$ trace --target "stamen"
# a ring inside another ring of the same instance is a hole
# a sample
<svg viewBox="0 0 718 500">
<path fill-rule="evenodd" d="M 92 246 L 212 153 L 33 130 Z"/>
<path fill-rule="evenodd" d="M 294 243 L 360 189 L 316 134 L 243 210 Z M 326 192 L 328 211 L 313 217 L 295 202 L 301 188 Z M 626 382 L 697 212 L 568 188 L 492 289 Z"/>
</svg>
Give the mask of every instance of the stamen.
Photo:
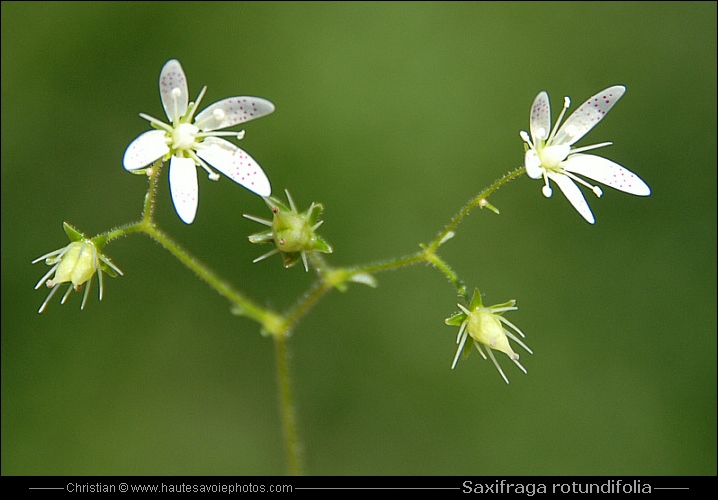
<svg viewBox="0 0 718 500">
<path fill-rule="evenodd" d="M 43 255 L 42 256 L 35 259 L 30 264 L 34 264 L 40 261 L 48 258 L 53 256 L 57 254 L 64 253 L 68 247 L 64 247 L 64 248 L 53 251 Z M 59 258 L 61 256 L 58 256 L 58 260 Z"/>
<path fill-rule="evenodd" d="M 84 310 L 84 307 L 88 297 L 90 288 L 91 288 L 91 280 L 92 279 L 88 280 L 87 284 L 81 305 L 81 310 Z M 100 273 L 101 275 L 101 270 Z"/>
<path fill-rule="evenodd" d="M 35 290 L 39 289 L 42 285 L 43 284 L 47 284 L 48 288 L 52 288 L 52 286 L 48 283 L 52 283 L 52 280 L 47 279 L 55 272 L 59 265 L 59 263 L 57 263 L 39 280 L 35 287 Z"/>
<path fill-rule="evenodd" d="M 149 115 L 143 113 L 139 113 L 139 116 L 148 121 L 155 126 L 164 130 L 167 132 L 172 133 L 174 130 L 174 128 L 166 123 Z"/>
<path fill-rule="evenodd" d="M 173 102 L 174 108 L 172 116 L 176 117 L 176 119 L 180 119 L 178 103 L 180 98 L 182 94 L 182 89 L 175 87 L 171 90 L 170 94 L 172 98 Z M 174 124 L 174 119 L 173 122 Z"/>
<path fill-rule="evenodd" d="M 302 251 L 300 252 L 305 269 L 305 272 L 308 272 L 308 264 L 307 260 L 306 253 L 305 251 Z"/>
<path fill-rule="evenodd" d="M 465 330 L 468 323 L 468 318 L 467 320 L 463 321 L 460 327 L 460 329 L 457 336 L 456 343 L 458 344 Z"/>
<path fill-rule="evenodd" d="M 467 308 L 460 304 L 457 304 L 457 305 L 465 314 L 469 315 L 472 313 Z"/>
<path fill-rule="evenodd" d="M 73 289 L 73 287 L 71 283 L 66 292 L 61 300 L 61 304 L 64 304 L 70 294 Z"/>
<path fill-rule="evenodd" d="M 285 190 L 285 193 L 286 195 L 292 211 L 297 212 L 296 206 L 294 203 L 294 201 L 289 192 L 286 188 Z"/>
<path fill-rule="evenodd" d="M 522 347 L 528 352 L 533 355 L 533 351 L 530 348 L 511 332 L 504 328 L 503 330 L 507 337 L 511 339 L 517 343 Z"/>
<path fill-rule="evenodd" d="M 564 97 L 564 105 L 554 126 L 549 137 L 545 143 L 549 144 L 555 135 L 562 120 L 565 113 L 570 106 L 571 101 L 569 97 Z"/>
<path fill-rule="evenodd" d="M 186 122 L 191 123 L 198 106 L 202 99 L 208 87 L 204 86 L 200 92 L 196 101 L 190 104 L 190 111 L 188 112 Z"/>
<path fill-rule="evenodd" d="M 99 264 L 96 266 L 97 270 L 99 285 L 99 300 L 101 301 L 103 298 L 103 277 L 102 275 L 103 273 L 99 265 Z M 88 285 L 88 290 L 89 288 L 89 283 Z"/>
<path fill-rule="evenodd" d="M 545 184 L 543 188 L 542 187 L 542 192 L 545 197 L 550 198 L 552 195 L 552 190 L 549 184 L 549 180 L 547 175 L 545 171 L 544 171 L 543 175 L 545 182 Z"/>
<path fill-rule="evenodd" d="M 463 350 L 466 340 L 468 337 L 468 333 L 464 331 L 464 335 L 460 338 L 461 339 L 457 338 L 457 343 L 459 343 L 455 356 L 452 363 L 452 370 L 454 369 L 460 355 Z M 459 331 L 462 332 L 462 330 Z"/>
<path fill-rule="evenodd" d="M 600 187 L 591 184 L 579 177 L 568 171 L 564 170 L 563 174 L 567 176 L 576 182 L 577 182 L 590 189 L 597 197 L 601 197 L 603 193 Z"/>
<path fill-rule="evenodd" d="M 106 257 L 102 254 L 99 259 L 111 268 L 120 275 L 124 276 L 123 272 L 116 266 Z"/>
<path fill-rule="evenodd" d="M 527 374 L 527 370 L 519 363 L 518 359 L 512 359 L 512 360 L 521 371 L 525 374 Z"/>
<path fill-rule="evenodd" d="M 483 359 L 486 360 L 488 359 L 482 348 L 480 343 L 476 341 L 474 341 L 474 345 L 479 352 Z M 489 350 L 491 349 L 487 348 L 485 349 Z"/>
<path fill-rule="evenodd" d="M 269 257 L 279 252 L 280 251 L 276 248 L 272 250 L 261 256 L 257 258 L 251 262 L 256 263 Z"/>
<path fill-rule="evenodd" d="M 243 214 L 243 217 L 254 221 L 259 223 L 270 227 L 272 226 L 272 222 L 265 219 L 254 216 L 247 214 Z"/>
<path fill-rule="evenodd" d="M 521 139 L 529 145 L 532 149 L 534 148 L 534 144 L 532 142 L 530 137 L 528 133 L 524 131 L 520 131 L 520 135 Z"/>
<path fill-rule="evenodd" d="M 581 147 L 579 148 L 571 149 L 571 154 L 574 154 L 594 149 L 607 146 L 612 145 L 612 142 L 603 142 L 605 143 L 600 143 L 598 144 Z"/>
<path fill-rule="evenodd" d="M 525 336 L 521 330 L 508 320 L 502 316 L 498 316 L 500 321 L 514 329 L 521 337 L 525 338 Z M 515 308 L 513 309 L 517 309 L 519 308 Z"/>
<path fill-rule="evenodd" d="M 54 287 L 50 292 L 43 303 L 42 304 L 38 311 L 38 313 L 42 313 L 53 296 L 59 289 L 59 287 Z"/>
<path fill-rule="evenodd" d="M 509 382 L 506 376 L 497 361 L 491 349 L 487 349 L 488 353 L 489 356 L 502 377 L 507 384 L 509 384 Z M 514 362 L 516 362 L 515 359 Z"/>
<path fill-rule="evenodd" d="M 206 162 L 199 158 L 193 150 L 186 150 L 186 153 L 194 160 L 196 164 L 202 167 L 208 174 L 209 179 L 215 181 L 219 180 L 220 175 L 212 170 Z"/>
</svg>

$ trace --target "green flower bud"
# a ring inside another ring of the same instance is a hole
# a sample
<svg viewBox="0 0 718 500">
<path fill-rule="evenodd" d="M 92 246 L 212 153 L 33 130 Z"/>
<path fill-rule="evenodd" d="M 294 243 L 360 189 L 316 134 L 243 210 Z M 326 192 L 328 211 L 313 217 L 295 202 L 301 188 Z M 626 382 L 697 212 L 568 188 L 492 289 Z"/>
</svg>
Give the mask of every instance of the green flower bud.
<svg viewBox="0 0 718 500">
<path fill-rule="evenodd" d="M 256 244 L 273 243 L 275 248 L 254 260 L 253 262 L 257 262 L 277 253 L 281 254 L 285 268 L 292 267 L 301 259 L 307 272 L 308 266 L 307 256 L 309 252 L 333 253 L 332 247 L 314 231 L 324 222 L 318 220 L 324 206 L 313 202 L 305 212 L 298 211 L 289 192 L 285 190 L 288 201 L 288 205 L 273 197 L 263 198 L 274 215 L 271 221 L 262 218 L 244 214 L 244 217 L 269 227 L 270 229 L 249 236 L 249 241 Z"/>
</svg>

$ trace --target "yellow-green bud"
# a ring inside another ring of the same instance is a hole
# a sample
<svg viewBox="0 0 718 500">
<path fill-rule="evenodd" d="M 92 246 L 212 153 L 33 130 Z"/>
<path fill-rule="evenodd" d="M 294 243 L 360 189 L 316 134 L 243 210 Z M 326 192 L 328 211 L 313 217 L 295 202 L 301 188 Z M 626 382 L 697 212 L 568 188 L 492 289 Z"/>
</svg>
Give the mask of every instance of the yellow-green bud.
<svg viewBox="0 0 718 500">
<path fill-rule="evenodd" d="M 73 286 L 77 289 L 81 285 L 88 281 L 95 273 L 97 269 L 97 252 L 94 245 L 91 241 L 76 241 L 69 244 L 57 267 L 54 277 L 51 281 L 53 286 L 60 283 L 72 281 Z"/>
<path fill-rule="evenodd" d="M 514 352 L 509 344 L 508 338 L 499 318 L 502 317 L 492 312 L 490 309 L 478 309 L 468 313 L 468 323 L 466 327 L 469 334 L 474 340 L 491 348 L 505 353 L 513 360 L 519 360 L 519 355 Z"/>
<path fill-rule="evenodd" d="M 123 273 L 114 265 L 109 258 L 102 254 L 101 250 L 107 241 L 106 235 L 101 235 L 91 239 L 87 238 L 79 231 L 68 224 L 64 222 L 63 227 L 71 242 L 64 247 L 44 255 L 34 260 L 33 264 L 44 260 L 46 264 L 53 267 L 36 283 L 35 289 L 39 289 L 44 284 L 51 290 L 38 312 L 43 312 L 49 301 L 59 288 L 57 285 L 67 282 L 71 283 L 61 301 L 63 305 L 72 290 L 79 291 L 86 284 L 85 291 L 81 305 L 81 309 L 83 309 L 87 299 L 92 277 L 97 273 L 99 284 L 99 297 L 102 301 L 103 291 L 103 272 L 113 277 Z"/>
<path fill-rule="evenodd" d="M 526 374 L 525 368 L 519 363 L 519 355 L 513 351 L 509 343 L 509 339 L 515 341 L 530 353 L 533 353 L 519 338 L 506 327 L 510 328 L 523 337 L 525 336 L 517 327 L 503 317 L 504 312 L 516 310 L 514 300 L 484 308 L 480 293 L 477 288 L 468 306 L 458 305 L 461 311 L 444 320 L 447 325 L 460 327 L 457 339 L 458 346 L 451 369 L 455 367 L 460 355 L 468 356 L 472 346 L 476 348 L 485 360 L 489 356 L 504 380 L 508 383 L 508 380 L 493 354 L 493 349 L 503 352 Z M 467 342 L 468 337 L 471 337 L 472 342 Z"/>
</svg>

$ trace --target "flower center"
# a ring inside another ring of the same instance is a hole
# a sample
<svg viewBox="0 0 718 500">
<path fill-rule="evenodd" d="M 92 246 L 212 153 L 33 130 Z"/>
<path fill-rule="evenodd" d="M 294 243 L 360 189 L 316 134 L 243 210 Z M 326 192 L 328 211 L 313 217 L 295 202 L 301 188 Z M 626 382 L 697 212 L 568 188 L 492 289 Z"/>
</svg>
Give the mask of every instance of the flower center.
<svg viewBox="0 0 718 500">
<path fill-rule="evenodd" d="M 183 123 L 174 128 L 172 135 L 172 149 L 179 150 L 184 150 L 189 149 L 193 146 L 197 134 L 200 129 L 194 125 L 187 123 Z"/>
<path fill-rule="evenodd" d="M 561 162 L 564 161 L 570 152 L 570 145 L 552 145 L 539 149 L 537 153 L 541 161 L 541 165 L 546 169 L 553 170 L 558 170 Z"/>
</svg>

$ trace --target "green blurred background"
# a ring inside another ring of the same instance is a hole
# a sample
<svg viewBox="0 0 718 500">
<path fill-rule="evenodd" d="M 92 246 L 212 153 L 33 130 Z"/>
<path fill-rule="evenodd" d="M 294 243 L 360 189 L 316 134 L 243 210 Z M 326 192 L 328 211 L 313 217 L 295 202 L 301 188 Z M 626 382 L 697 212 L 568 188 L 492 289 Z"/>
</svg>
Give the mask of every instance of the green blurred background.
<svg viewBox="0 0 718 500">
<path fill-rule="evenodd" d="M 259 95 L 276 103 L 276 113 L 246 126 L 243 146 L 267 171 L 277 195 L 288 187 L 302 209 L 314 200 L 325 204 L 323 235 L 336 249 L 328 262 L 344 266 L 404 255 L 431 239 L 468 199 L 524 159 L 519 130 L 528 128 L 529 108 L 538 91 L 548 90 L 556 114 L 565 94 L 577 103 L 614 83 L 629 89 L 607 119 L 578 145 L 614 141 L 599 152 L 639 174 L 654 190 L 646 199 L 607 189 L 601 200 L 588 196 L 597 224 L 587 225 L 560 194 L 545 200 L 539 183 L 522 176 L 490 199 L 502 213 L 473 212 L 441 253 L 471 288 L 480 287 L 488 305 L 516 298 L 521 309 L 508 317 L 524 331 L 535 354 L 521 357 L 529 375 L 523 375 L 503 356 L 499 359 L 512 384 L 506 386 L 493 366 L 475 353 L 451 371 L 456 330 L 442 321 L 457 309 L 454 290 L 439 273 L 422 265 L 380 275 L 377 290 L 354 284 L 347 293 L 331 292 L 300 324 L 291 340 L 292 364 L 307 474 L 569 475 L 580 474 L 716 475 L 716 2 L 627 3 L 191 3 L 2 3 L 2 474 L 219 474 L 260 475 L 285 473 L 272 344 L 250 320 L 230 315 L 228 304 L 150 239 L 134 234 L 105 248 L 126 276 L 106 282 L 104 302 L 98 303 L 95 287 L 83 313 L 76 293 L 61 307 L 58 294 L 42 316 L 36 312 L 48 291 L 32 289 L 47 267 L 29 261 L 66 243 L 63 220 L 92 235 L 138 218 L 147 182 L 121 168 L 127 144 L 148 128 L 139 111 L 163 118 L 157 83 L 161 66 L 176 57 L 186 70 L 192 99 L 208 84 L 204 105 L 231 95 Z M 159 196 L 157 219 L 169 234 L 255 300 L 281 310 L 291 305 L 314 280 L 299 267 L 284 271 L 277 256 L 255 265 L 250 262 L 269 248 L 249 245 L 246 236 L 262 228 L 240 214 L 270 215 L 261 199 L 224 178 L 215 183 L 200 175 L 200 204 L 196 223 L 184 226 L 171 208 L 165 172 Z"/>
</svg>

